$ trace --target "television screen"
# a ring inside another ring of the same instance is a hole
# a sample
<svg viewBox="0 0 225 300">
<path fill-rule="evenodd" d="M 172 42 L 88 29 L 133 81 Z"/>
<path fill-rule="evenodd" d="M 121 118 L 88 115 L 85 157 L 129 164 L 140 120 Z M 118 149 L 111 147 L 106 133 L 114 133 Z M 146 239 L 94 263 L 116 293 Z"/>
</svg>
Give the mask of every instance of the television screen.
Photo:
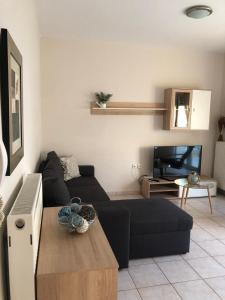
<svg viewBox="0 0 225 300">
<path fill-rule="evenodd" d="M 154 164 L 153 175 L 154 178 L 163 178 L 167 179 L 184 178 L 188 176 L 193 170 L 199 174 L 200 174 L 201 168 L 201 164 L 202 146 L 198 145 L 192 146 L 185 145 L 183 146 L 154 146 L 154 159 L 153 166 Z"/>
</svg>

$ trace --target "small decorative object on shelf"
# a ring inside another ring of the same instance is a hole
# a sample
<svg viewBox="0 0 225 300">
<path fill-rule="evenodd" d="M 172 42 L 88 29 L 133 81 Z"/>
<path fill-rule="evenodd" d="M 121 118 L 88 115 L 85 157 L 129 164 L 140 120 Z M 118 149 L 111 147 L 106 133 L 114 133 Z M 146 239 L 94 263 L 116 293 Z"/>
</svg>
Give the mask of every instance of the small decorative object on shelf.
<svg viewBox="0 0 225 300">
<path fill-rule="evenodd" d="M 218 141 L 223 141 L 223 131 L 225 127 L 225 117 L 220 117 L 220 119 L 218 121 L 219 134 Z"/>
<path fill-rule="evenodd" d="M 188 177 L 188 182 L 190 185 L 194 185 L 198 184 L 200 180 L 200 176 L 195 172 L 192 172 Z"/>
<path fill-rule="evenodd" d="M 93 207 L 88 205 L 83 205 L 75 203 L 71 203 L 71 205 L 70 206 L 66 206 L 60 209 L 58 213 L 58 218 L 59 224 L 64 226 L 64 227 L 68 229 L 69 232 L 73 232 L 84 233 L 88 230 L 89 226 L 94 222 L 96 217 L 96 213 Z"/>
<path fill-rule="evenodd" d="M 106 94 L 102 92 L 98 93 L 95 93 L 96 98 L 97 100 L 96 104 L 101 108 L 106 108 L 106 104 L 110 99 L 112 96 L 112 94 Z"/>
</svg>

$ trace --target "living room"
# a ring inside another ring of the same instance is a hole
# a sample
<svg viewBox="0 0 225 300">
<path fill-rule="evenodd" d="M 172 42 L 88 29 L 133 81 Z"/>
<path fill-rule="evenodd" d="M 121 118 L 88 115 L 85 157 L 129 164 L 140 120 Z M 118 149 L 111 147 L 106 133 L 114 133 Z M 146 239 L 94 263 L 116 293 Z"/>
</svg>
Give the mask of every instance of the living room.
<svg viewBox="0 0 225 300">
<path fill-rule="evenodd" d="M 215 149 L 219 134 L 218 123 L 219 118 L 225 115 L 224 101 L 225 91 L 225 27 L 224 20 L 225 4 L 221 0 L 202 2 L 182 0 L 176 0 L 169 4 L 164 0 L 125 1 L 121 3 L 114 1 L 95 1 L 9 0 L 0 2 L 0 25 L 7 30 L 22 55 L 23 67 L 23 145 L 24 155 L 10 175 L 5 176 L 0 188 L 3 210 L 7 216 L 23 184 L 23 175 L 38 172 L 41 161 L 45 160 L 48 152 L 54 151 L 60 156 L 74 155 L 79 165 L 94 165 L 94 175 L 110 199 L 141 199 L 139 178 L 143 175 L 153 176 L 153 164 L 154 146 L 202 145 L 201 174 L 218 181 L 214 174 Z M 118 300 L 175 299 L 225 299 L 225 272 L 225 248 L 224 244 L 225 238 L 225 198 L 221 192 L 222 188 L 218 182 L 221 189 L 217 192 L 217 197 L 212 197 L 213 215 L 209 211 L 208 197 L 188 199 L 184 210 L 194 218 L 194 226 L 191 232 L 191 247 L 189 253 L 170 256 L 137 258 L 118 273 Z M 97 101 L 96 93 L 102 92 L 112 95 L 106 106 L 120 103 L 164 105 L 164 91 L 169 88 L 207 91 L 211 91 L 211 102 L 209 116 L 209 128 L 205 130 L 165 130 L 164 122 L 167 111 L 154 111 L 146 113 L 107 114 L 107 108 L 101 113 L 94 114 L 90 106 Z M 7 299 L 7 268 L 3 254 L 5 246 L 3 236 L 4 226 L 0 228 L 1 236 L 0 300 Z M 188 17 L 186 9 L 199 4 L 207 5 L 208 16 L 200 19 Z M 174 274 L 176 264 L 186 273 L 192 275 L 174 281 L 166 269 L 167 262 Z M 190 261 L 205 258 L 204 266 L 207 270 L 207 258 L 211 270 L 219 270 L 208 274 L 202 274 L 199 266 L 195 266 Z M 159 281 L 148 277 L 152 271 L 163 280 Z M 175 199 L 174 203 L 180 207 L 180 199 Z M 135 277 L 134 272 L 141 273 L 140 278 Z M 2 130 L 2 140 L 6 133 Z M 210 249 L 217 249 L 215 253 Z"/>
</svg>

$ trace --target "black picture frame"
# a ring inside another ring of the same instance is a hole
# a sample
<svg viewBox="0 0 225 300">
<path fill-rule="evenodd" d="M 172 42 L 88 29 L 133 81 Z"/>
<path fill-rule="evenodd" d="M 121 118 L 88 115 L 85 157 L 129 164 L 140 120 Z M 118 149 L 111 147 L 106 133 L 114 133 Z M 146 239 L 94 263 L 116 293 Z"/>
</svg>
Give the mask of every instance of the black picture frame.
<svg viewBox="0 0 225 300">
<path fill-rule="evenodd" d="M 10 175 L 24 156 L 24 144 L 23 121 L 23 79 L 22 56 L 7 29 L 1 29 L 0 42 L 0 89 L 2 124 L 2 136 L 8 157 L 8 165 L 6 175 Z"/>
</svg>

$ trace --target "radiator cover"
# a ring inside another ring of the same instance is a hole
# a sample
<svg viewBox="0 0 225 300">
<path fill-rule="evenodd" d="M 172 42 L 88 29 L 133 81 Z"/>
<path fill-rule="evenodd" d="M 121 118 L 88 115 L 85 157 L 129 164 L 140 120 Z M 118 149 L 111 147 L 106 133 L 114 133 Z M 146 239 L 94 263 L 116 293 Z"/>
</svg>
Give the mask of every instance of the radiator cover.
<svg viewBox="0 0 225 300">
<path fill-rule="evenodd" d="M 24 177 L 24 181 L 21 189 L 7 218 L 8 251 L 9 276 L 10 292 L 10 300 L 35 300 L 35 276 L 40 234 L 43 207 L 42 186 L 42 179 L 41 174 L 28 174 Z"/>
</svg>

